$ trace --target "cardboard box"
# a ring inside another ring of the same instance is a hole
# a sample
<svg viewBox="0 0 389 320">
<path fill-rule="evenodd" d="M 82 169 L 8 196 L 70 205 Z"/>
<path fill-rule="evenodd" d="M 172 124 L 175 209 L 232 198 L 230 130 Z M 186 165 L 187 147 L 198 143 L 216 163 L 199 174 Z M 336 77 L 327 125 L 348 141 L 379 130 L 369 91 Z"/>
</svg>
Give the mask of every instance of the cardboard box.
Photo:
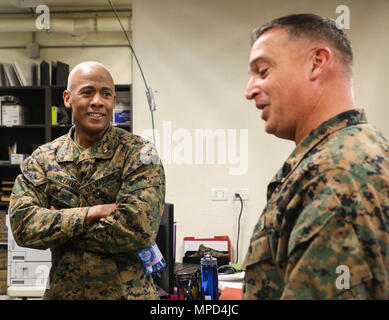
<svg viewBox="0 0 389 320">
<path fill-rule="evenodd" d="M 11 164 L 22 164 L 23 162 L 28 156 L 27 154 L 18 154 L 12 153 L 14 154 L 10 154 L 10 160 Z"/>
<path fill-rule="evenodd" d="M 26 109 L 24 106 L 16 104 L 6 104 L 4 101 L 2 104 L 2 125 L 7 126 L 21 125 L 26 124 L 26 120 L 27 118 L 26 113 Z"/>
</svg>

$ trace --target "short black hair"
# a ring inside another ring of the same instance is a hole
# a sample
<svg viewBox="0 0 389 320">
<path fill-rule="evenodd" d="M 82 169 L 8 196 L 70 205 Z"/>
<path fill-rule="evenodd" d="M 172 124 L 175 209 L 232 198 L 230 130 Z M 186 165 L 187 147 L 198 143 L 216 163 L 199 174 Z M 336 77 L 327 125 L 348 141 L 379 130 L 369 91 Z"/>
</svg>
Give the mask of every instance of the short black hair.
<svg viewBox="0 0 389 320">
<path fill-rule="evenodd" d="M 353 54 L 350 42 L 345 33 L 336 25 L 335 21 L 329 18 L 325 18 L 314 14 L 308 14 L 296 14 L 280 17 L 273 20 L 253 30 L 251 37 L 251 46 L 264 33 L 269 30 L 275 28 L 286 28 L 289 36 L 296 37 L 305 37 L 312 40 L 322 40 L 327 42 L 330 46 L 338 51 L 340 55 L 339 57 L 341 62 L 346 66 L 347 70 L 351 73 L 353 61 Z"/>
</svg>

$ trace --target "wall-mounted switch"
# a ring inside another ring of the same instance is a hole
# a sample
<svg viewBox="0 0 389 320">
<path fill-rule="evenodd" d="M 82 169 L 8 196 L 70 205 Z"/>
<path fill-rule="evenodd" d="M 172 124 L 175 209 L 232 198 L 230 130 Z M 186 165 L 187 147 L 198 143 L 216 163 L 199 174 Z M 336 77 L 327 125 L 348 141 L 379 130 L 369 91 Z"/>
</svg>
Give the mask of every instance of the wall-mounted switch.
<svg viewBox="0 0 389 320">
<path fill-rule="evenodd" d="M 228 199 L 228 188 L 212 188 L 211 193 L 211 200 L 216 201 L 227 201 Z"/>
</svg>

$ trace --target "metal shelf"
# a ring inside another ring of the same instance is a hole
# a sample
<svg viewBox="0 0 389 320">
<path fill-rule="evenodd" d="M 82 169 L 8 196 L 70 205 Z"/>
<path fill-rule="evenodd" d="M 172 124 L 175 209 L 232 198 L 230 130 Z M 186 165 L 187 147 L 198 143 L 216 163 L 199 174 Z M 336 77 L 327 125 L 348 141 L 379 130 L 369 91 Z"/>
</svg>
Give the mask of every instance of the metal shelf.
<svg viewBox="0 0 389 320">
<path fill-rule="evenodd" d="M 0 128 L 15 129 L 24 129 L 45 128 L 45 124 L 26 124 L 24 125 L 17 125 L 9 126 L 1 125 Z"/>
<path fill-rule="evenodd" d="M 0 160 L 0 167 L 18 167 L 21 165 L 19 164 L 11 164 L 11 162 L 6 160 Z"/>
<path fill-rule="evenodd" d="M 52 128 L 69 128 L 73 126 L 73 124 L 58 124 L 54 125 L 51 125 Z"/>
</svg>

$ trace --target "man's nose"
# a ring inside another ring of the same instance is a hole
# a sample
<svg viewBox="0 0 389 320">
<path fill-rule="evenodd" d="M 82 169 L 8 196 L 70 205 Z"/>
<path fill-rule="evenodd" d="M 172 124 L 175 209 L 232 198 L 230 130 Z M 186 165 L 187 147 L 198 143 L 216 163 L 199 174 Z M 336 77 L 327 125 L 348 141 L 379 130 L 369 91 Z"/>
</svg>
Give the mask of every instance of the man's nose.
<svg viewBox="0 0 389 320">
<path fill-rule="evenodd" d="M 258 94 L 260 90 L 258 86 L 256 86 L 253 78 L 250 78 L 246 87 L 245 94 L 246 99 L 250 100 L 254 99 L 254 97 Z"/>
<path fill-rule="evenodd" d="M 92 106 L 102 107 L 104 104 L 102 95 L 98 92 L 97 91 L 95 95 L 94 95 L 92 100 L 91 103 Z"/>
</svg>

